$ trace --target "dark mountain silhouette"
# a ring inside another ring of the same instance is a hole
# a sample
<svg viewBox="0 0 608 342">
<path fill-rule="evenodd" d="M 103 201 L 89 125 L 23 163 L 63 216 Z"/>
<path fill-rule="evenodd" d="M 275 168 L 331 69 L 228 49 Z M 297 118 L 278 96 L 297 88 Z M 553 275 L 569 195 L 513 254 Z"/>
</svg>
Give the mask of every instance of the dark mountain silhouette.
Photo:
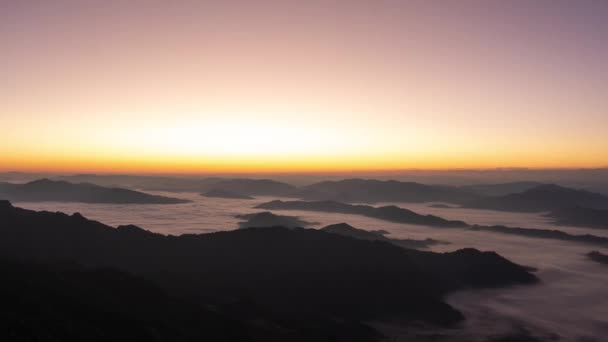
<svg viewBox="0 0 608 342">
<path fill-rule="evenodd" d="M 194 187 L 209 187 L 220 179 L 219 178 L 185 177 L 155 176 L 131 175 L 108 175 L 86 174 L 78 174 L 74 175 L 53 177 L 52 179 L 66 181 L 74 183 L 90 183 L 102 186 L 111 187 L 124 187 L 134 189 L 139 189 L 153 191 L 174 191 L 178 192 L 187 191 L 203 191 L 203 189 L 197 190 Z"/>
<path fill-rule="evenodd" d="M 99 175 L 84 174 L 70 176 L 58 177 L 58 179 L 74 182 L 84 182 L 107 186 L 125 186 L 130 188 L 154 191 L 195 192 L 203 193 L 213 190 L 222 190 L 232 192 L 243 195 L 258 196 L 283 196 L 288 195 L 294 192 L 296 188 L 291 185 L 273 180 L 265 179 L 232 178 L 210 177 L 203 178 L 187 177 L 142 176 L 130 175 Z"/>
<path fill-rule="evenodd" d="M 588 234 L 580 235 L 569 234 L 558 230 L 542 229 L 511 227 L 501 226 L 503 225 L 487 226 L 475 225 L 471 227 L 472 230 L 487 231 L 508 234 L 519 235 L 534 238 L 543 238 L 577 242 L 599 245 L 608 245 L 608 237 L 602 237 Z"/>
<path fill-rule="evenodd" d="M 608 265 L 608 255 L 601 253 L 597 251 L 592 251 L 587 254 L 587 256 L 588 258 L 599 263 L 605 264 Z"/>
<path fill-rule="evenodd" d="M 448 228 L 453 227 L 458 227 L 463 228 L 468 226 L 465 222 L 448 220 L 432 215 L 422 215 L 406 209 L 395 206 L 390 206 L 376 207 L 365 205 L 355 205 L 332 201 L 287 201 L 276 200 L 264 203 L 255 207 L 270 210 L 301 210 L 327 212 L 360 215 L 393 222 L 423 225 Z"/>
<path fill-rule="evenodd" d="M 84 183 L 75 184 L 63 181 L 54 181 L 47 179 L 42 179 L 23 184 L 0 183 L 0 199 L 7 199 L 12 201 L 31 202 L 51 201 L 66 202 L 101 203 L 136 204 L 173 204 L 190 202 L 187 200 L 180 199 L 148 194 L 131 190 L 119 188 L 107 188 L 92 184 Z"/>
<path fill-rule="evenodd" d="M 374 330 L 360 323 L 349 321 L 338 322 L 318 317 L 278 316 L 253 306 L 249 302 L 241 300 L 222 307 L 215 306 L 210 308 L 194 298 L 170 294 L 151 280 L 111 268 L 89 268 L 73 263 L 46 263 L 0 259 L 0 274 L 4 275 L 0 285 L 3 301 L 0 310 L 0 341 L 63 341 L 67 342 L 90 341 L 94 342 L 109 341 L 157 341 L 161 342 L 212 341 L 236 342 L 331 341 L 350 342 L 379 341 L 381 336 Z"/>
<path fill-rule="evenodd" d="M 430 207 L 435 208 L 440 208 L 445 209 L 456 208 L 456 207 L 445 204 L 439 203 L 435 203 L 437 204 L 431 204 Z"/>
<path fill-rule="evenodd" d="M 462 221 L 452 221 L 431 215 L 421 215 L 403 208 L 393 206 L 376 208 L 364 205 L 354 205 L 330 201 L 319 201 L 315 202 L 297 201 L 283 201 L 277 200 L 258 205 L 257 207 L 272 210 L 305 210 L 362 215 L 375 218 L 394 222 L 410 224 L 417 224 L 441 228 L 461 228 L 474 230 L 516 235 L 533 238 L 543 238 L 599 245 L 608 245 L 608 238 L 588 234 L 582 235 L 576 235 L 557 230 L 514 227 L 509 227 L 498 225 L 493 226 L 475 225 L 470 225 Z"/>
<path fill-rule="evenodd" d="M 421 249 L 427 248 L 430 246 L 440 244 L 449 244 L 449 243 L 428 238 L 424 240 L 406 239 L 392 239 L 385 236 L 388 232 L 380 230 L 381 231 L 369 231 L 353 227 L 345 223 L 340 223 L 331 225 L 321 228 L 322 231 L 347 236 L 358 239 L 367 240 L 388 242 L 398 246 L 406 248 Z"/>
<path fill-rule="evenodd" d="M 412 182 L 404 182 L 392 180 L 386 181 L 367 179 L 347 179 L 338 181 L 324 181 L 300 188 L 297 193 L 297 197 L 308 200 L 331 200 L 343 202 L 376 203 L 374 202 L 438 202 L 463 203 L 475 199 L 479 196 L 472 192 L 461 188 L 436 185 L 428 185 Z"/>
<path fill-rule="evenodd" d="M 288 184 L 267 179 L 257 179 L 237 178 L 233 179 L 212 177 L 214 178 L 190 179 L 168 179 L 161 183 L 150 180 L 141 185 L 141 189 L 148 190 L 171 191 L 194 192 L 206 192 L 214 190 L 218 190 L 251 196 L 287 196 L 293 193 L 296 188 Z"/>
<path fill-rule="evenodd" d="M 559 225 L 569 225 L 603 229 L 608 229 L 608 210 L 603 210 L 578 207 L 574 207 L 572 208 L 566 208 L 552 211 L 546 216 L 553 218 L 555 223 Z"/>
<path fill-rule="evenodd" d="M 277 215 L 270 212 L 260 212 L 248 214 L 238 215 L 236 217 L 247 221 L 239 222 L 239 228 L 264 227 L 282 227 L 289 228 L 306 227 L 317 223 L 314 223 L 301 220 L 297 217 L 293 216 Z"/>
<path fill-rule="evenodd" d="M 213 185 L 213 189 L 228 191 L 251 196 L 283 196 L 290 195 L 294 192 L 296 188 L 288 184 L 267 179 L 222 179 Z"/>
<path fill-rule="evenodd" d="M 608 197 L 583 190 L 577 190 L 550 184 L 538 186 L 520 193 L 511 194 L 502 196 L 484 198 L 466 203 L 464 207 L 505 211 L 526 212 L 539 212 L 548 211 L 579 206 L 593 208 L 608 208 Z"/>
<path fill-rule="evenodd" d="M 253 199 L 253 197 L 246 195 L 244 195 L 233 192 L 227 190 L 217 189 L 213 189 L 209 191 L 201 194 L 202 196 L 209 197 L 221 198 L 232 199 Z"/>
<path fill-rule="evenodd" d="M 149 232 L 134 226 L 109 227 L 76 214 L 70 216 L 62 213 L 38 212 L 16 208 L 6 201 L 0 201 L 0 255 L 26 260 L 43 260 L 47 262 L 76 262 L 86 267 L 111 267 L 135 274 L 156 283 L 169 293 L 187 297 L 197 303 L 222 308 L 240 301 L 251 303 L 252 317 L 258 317 L 260 312 L 268 312 L 286 317 L 332 317 L 337 322 L 385 317 L 391 315 L 438 324 L 452 324 L 462 319 L 462 315 L 443 301 L 445 294 L 458 289 L 532 283 L 538 279 L 523 267 L 506 260 L 495 253 L 466 249 L 444 254 L 404 249 L 385 242 L 360 240 L 312 229 L 255 228 L 197 235 L 165 236 Z"/>
<path fill-rule="evenodd" d="M 519 193 L 533 188 L 538 186 L 543 185 L 543 183 L 531 181 L 523 181 L 521 182 L 513 182 L 493 184 L 479 184 L 464 186 L 462 188 L 468 191 L 473 192 L 482 196 L 502 196 L 514 193 Z"/>
<path fill-rule="evenodd" d="M 503 335 L 489 336 L 484 342 L 546 342 L 546 339 L 537 337 L 533 335 L 526 329 L 522 327 L 514 329 L 517 331 Z M 556 340 L 555 336 L 551 336 L 549 340 Z"/>
<path fill-rule="evenodd" d="M 149 281 L 120 271 L 106 268 L 86 269 L 75 264 L 57 264 L 47 265 L 39 263 L 5 260 L 0 260 L 0 273 L 3 277 L 0 287 L 2 302 L 0 309 L 0 338 L 4 341 L 182 341 L 202 340 L 227 341 L 262 340 L 266 337 L 262 329 L 247 326 L 242 322 L 228 318 L 181 299 L 171 297 L 163 290 Z"/>
</svg>

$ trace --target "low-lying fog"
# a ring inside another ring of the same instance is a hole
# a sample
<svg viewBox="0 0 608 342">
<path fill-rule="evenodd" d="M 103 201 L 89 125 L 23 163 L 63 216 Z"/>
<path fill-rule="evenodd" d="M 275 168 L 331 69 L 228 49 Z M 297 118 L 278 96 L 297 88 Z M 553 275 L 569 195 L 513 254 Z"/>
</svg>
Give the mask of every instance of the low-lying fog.
<svg viewBox="0 0 608 342">
<path fill-rule="evenodd" d="M 432 251 L 450 251 L 465 247 L 473 247 L 483 250 L 493 250 L 515 262 L 537 268 L 537 274 L 543 282 L 539 285 L 480 291 L 464 291 L 453 295 L 447 300 L 467 316 L 463 330 L 446 331 L 469 340 L 479 337 L 510 331 L 523 327 L 536 334 L 549 339 L 559 337 L 565 341 L 601 341 L 608 333 L 608 267 L 587 259 L 585 254 L 592 250 L 608 251 L 594 245 L 450 228 L 434 228 L 388 222 L 361 216 L 303 211 L 272 211 L 278 214 L 298 216 L 305 221 L 320 223 L 313 228 L 341 222 L 345 222 L 362 229 L 383 229 L 390 232 L 390 237 L 422 239 L 429 238 L 450 242 L 452 244 L 432 246 Z M 214 231 L 235 229 L 239 220 L 234 215 L 261 211 L 253 206 L 276 198 L 258 198 L 251 200 L 240 200 L 203 197 L 194 193 L 154 193 L 192 199 L 191 203 L 171 205 L 122 205 L 43 202 L 39 203 L 13 203 L 20 207 L 37 210 L 59 211 L 69 213 L 79 212 L 85 216 L 113 226 L 124 224 L 134 224 L 149 230 L 165 234 L 204 233 Z M 435 208 L 425 204 L 401 204 L 396 205 L 426 214 L 432 214 L 449 219 L 459 219 L 471 224 L 496 224 L 529 228 L 552 228 L 575 234 L 590 234 L 608 237 L 608 231 L 584 228 L 553 226 L 549 219 L 539 214 L 524 214 L 453 208 Z M 394 333 L 399 330 L 384 326 L 385 330 Z"/>
</svg>

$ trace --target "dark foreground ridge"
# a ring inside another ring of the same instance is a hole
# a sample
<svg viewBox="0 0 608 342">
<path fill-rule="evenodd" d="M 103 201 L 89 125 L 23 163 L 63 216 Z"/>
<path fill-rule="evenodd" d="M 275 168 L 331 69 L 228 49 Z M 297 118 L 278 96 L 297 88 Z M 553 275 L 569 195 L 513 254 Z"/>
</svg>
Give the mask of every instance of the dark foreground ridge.
<svg viewBox="0 0 608 342">
<path fill-rule="evenodd" d="M 442 300 L 446 294 L 462 288 L 489 287 L 533 283 L 538 279 L 523 267 L 513 263 L 492 252 L 465 249 L 450 253 L 431 253 L 401 248 L 382 241 L 367 241 L 311 229 L 256 228 L 197 235 L 166 236 L 149 232 L 134 226 L 110 227 L 75 214 L 39 212 L 15 208 L 7 201 L 0 201 L 0 255 L 30 263 L 36 260 L 46 263 L 78 263 L 87 271 L 99 268 L 110 268 L 126 272 L 157 286 L 170 297 L 179 297 L 195 307 L 193 311 L 214 307 L 214 312 L 234 318 L 239 326 L 251 321 L 291 341 L 299 340 L 288 336 L 311 336 L 310 341 L 343 341 L 372 340 L 375 335 L 356 322 L 396 315 L 407 319 L 443 325 L 455 324 L 464 317 Z M 87 317 L 95 314 L 97 308 L 88 306 L 79 299 L 73 300 L 85 307 L 74 308 L 68 304 L 60 308 L 70 317 Z M 37 312 L 40 302 L 49 297 L 41 294 L 33 303 L 23 303 L 22 308 L 43 316 L 35 319 L 52 319 L 53 313 Z M 82 285 L 81 293 L 92 302 L 95 298 L 86 294 L 106 290 L 75 280 Z M 100 299 L 120 306 L 129 304 L 105 293 Z M 31 290 L 16 284 L 14 290 L 29 298 Z M 65 288 L 62 284 L 49 281 L 38 285 Z M 192 312 L 191 321 L 182 323 L 195 325 L 199 318 Z M 105 324 L 117 324 L 108 317 L 101 317 Z M 127 279 L 124 286 L 140 287 Z M 167 329 L 179 329 L 169 320 Z M 43 273 L 33 272 L 35 277 L 47 278 Z M 130 324 L 146 324 L 136 320 Z M 129 290 L 121 293 L 129 297 Z"/>
<path fill-rule="evenodd" d="M 18 261 L 1 258 L 0 264 L 2 303 L 0 310 L 0 340 L 5 341 L 90 341 L 94 342 L 111 341 L 262 341 L 266 338 L 272 338 L 275 334 L 207 309 L 185 300 L 172 296 L 151 281 L 115 269 L 103 268 L 86 268 L 74 263 L 41 263 L 30 261 Z"/>
<path fill-rule="evenodd" d="M 120 188 L 109 188 L 87 183 L 80 183 L 76 184 L 63 181 L 55 181 L 47 179 L 41 179 L 24 184 L 0 183 L 0 199 L 5 199 L 18 202 L 39 202 L 46 201 L 69 202 L 96 203 L 135 204 L 173 204 L 190 202 L 187 200 L 180 199 L 148 194 L 141 192 Z"/>
<path fill-rule="evenodd" d="M 410 210 L 394 206 L 375 207 L 367 205 L 357 205 L 349 204 L 333 201 L 287 201 L 275 200 L 258 205 L 257 208 L 273 210 L 302 210 L 349 214 L 360 215 L 383 220 L 400 223 L 413 224 L 447 228 L 465 228 L 469 226 L 463 221 L 448 220 L 432 215 L 421 215 Z"/>
<path fill-rule="evenodd" d="M 392 239 L 385 236 L 389 232 L 383 231 L 369 231 L 353 227 L 345 223 L 340 223 L 331 225 L 321 228 L 322 231 L 352 237 L 357 239 L 388 242 L 401 247 L 416 249 L 424 249 L 434 245 L 443 244 L 449 244 L 449 242 L 440 241 L 428 238 L 424 240 L 406 239 Z"/>
</svg>

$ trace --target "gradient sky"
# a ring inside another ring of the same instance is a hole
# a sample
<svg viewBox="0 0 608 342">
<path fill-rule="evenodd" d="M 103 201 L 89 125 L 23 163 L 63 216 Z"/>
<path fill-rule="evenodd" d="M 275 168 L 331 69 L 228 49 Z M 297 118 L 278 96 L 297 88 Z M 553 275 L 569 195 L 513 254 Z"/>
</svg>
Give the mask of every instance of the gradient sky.
<svg viewBox="0 0 608 342">
<path fill-rule="evenodd" d="M 0 170 L 131 172 L 306 171 L 423 168 L 564 167 L 607 167 L 608 159 L 608 1 L 136 1 L 7 1 L 0 1 Z"/>
</svg>

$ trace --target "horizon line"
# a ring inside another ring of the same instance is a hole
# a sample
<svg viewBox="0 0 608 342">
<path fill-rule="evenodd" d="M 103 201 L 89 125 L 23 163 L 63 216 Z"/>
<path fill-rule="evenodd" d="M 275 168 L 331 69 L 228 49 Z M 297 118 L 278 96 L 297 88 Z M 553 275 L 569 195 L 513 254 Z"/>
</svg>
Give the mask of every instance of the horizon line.
<svg viewBox="0 0 608 342">
<path fill-rule="evenodd" d="M 197 172 L 161 171 L 157 172 L 145 171 L 104 171 L 100 170 L 96 171 L 62 170 L 16 170 L 12 169 L 6 170 L 0 170 L 0 174 L 48 174 L 63 175 L 67 174 L 72 175 L 139 175 L 143 176 L 162 175 L 187 176 L 206 175 L 310 175 L 339 174 L 367 174 L 390 173 L 417 172 L 483 172 L 534 171 L 581 171 L 608 170 L 608 166 L 592 167 L 574 167 L 506 167 L 484 168 L 415 168 L 391 169 L 346 170 L 292 171 L 252 171 L 248 170 L 238 171 L 201 171 Z"/>
</svg>

